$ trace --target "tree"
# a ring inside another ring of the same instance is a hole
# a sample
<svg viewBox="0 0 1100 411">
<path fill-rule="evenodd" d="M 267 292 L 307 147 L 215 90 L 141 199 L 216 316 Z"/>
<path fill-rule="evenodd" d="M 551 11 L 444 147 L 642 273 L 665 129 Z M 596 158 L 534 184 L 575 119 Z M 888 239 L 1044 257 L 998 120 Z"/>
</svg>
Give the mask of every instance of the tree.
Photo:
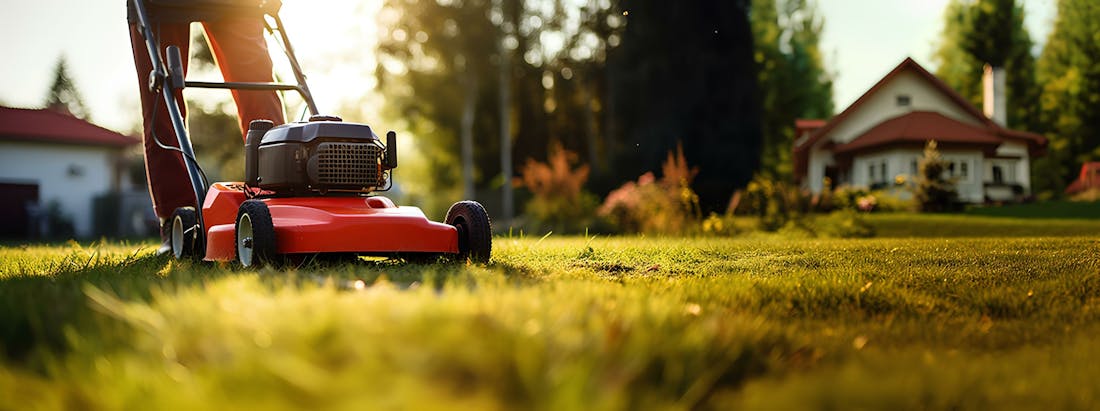
<svg viewBox="0 0 1100 411">
<path fill-rule="evenodd" d="M 1090 0 L 1062 0 L 1058 2 L 1056 21 L 1038 62 L 1037 73 L 1039 81 L 1043 86 L 1040 102 L 1043 123 L 1046 127 L 1046 135 L 1049 141 L 1049 155 L 1038 164 L 1043 167 L 1037 176 L 1036 189 L 1060 194 L 1066 183 L 1071 180 L 1084 162 L 1100 159 L 1100 44 L 1096 37 L 1100 30 L 1100 3 Z"/>
<path fill-rule="evenodd" d="M 616 16 L 612 15 L 613 4 L 599 0 L 575 1 L 569 5 L 559 1 L 483 0 L 454 1 L 440 0 L 387 0 L 378 19 L 385 32 L 379 43 L 379 66 L 376 72 L 389 116 L 407 122 L 407 127 L 419 140 L 417 147 L 428 159 L 429 173 L 414 183 L 416 191 L 432 194 L 419 199 L 426 202 L 450 201 L 460 195 L 452 188 L 461 183 L 466 193 L 472 189 L 482 196 L 500 189 L 503 207 L 497 209 L 490 198 L 489 211 L 497 216 L 508 217 L 509 191 L 515 172 L 528 159 L 543 161 L 557 144 L 591 161 L 606 159 L 605 129 L 600 107 L 606 106 L 605 61 L 610 36 L 615 36 Z M 453 170 L 462 166 L 470 178 L 456 179 Z M 595 164 L 593 170 L 608 170 L 607 164 Z"/>
<path fill-rule="evenodd" d="M 816 7 L 803 0 L 753 0 L 751 14 L 756 62 L 760 67 L 758 77 L 763 108 L 762 127 L 763 144 L 761 170 L 772 177 L 789 177 L 792 172 L 791 150 L 794 137 L 794 123 L 797 118 L 829 118 L 833 113 L 832 76 L 825 69 L 819 46 L 819 41 L 824 22 L 817 14 Z"/>
<path fill-rule="evenodd" d="M 914 190 L 914 199 L 919 210 L 923 212 L 938 212 L 951 211 L 958 205 L 958 196 L 954 180 L 944 177 L 944 173 L 947 169 L 948 164 L 940 155 L 935 141 L 929 141 L 926 145 L 924 152 L 919 164 L 919 168 Z"/>
<path fill-rule="evenodd" d="M 753 60 L 753 38 L 748 19 L 749 0 L 717 0 L 681 3 L 647 1 L 623 2 L 620 6 L 628 15 L 621 46 L 610 54 L 611 102 L 620 151 L 614 169 L 626 179 L 657 169 L 666 154 L 682 139 L 687 162 L 700 169 L 694 185 L 704 211 L 724 210 L 734 189 L 745 184 L 759 166 L 761 147 L 761 109 L 757 86 L 757 66 Z"/>
<path fill-rule="evenodd" d="M 90 113 L 86 106 L 80 93 L 67 71 L 67 63 L 63 56 L 59 58 L 54 71 L 55 73 L 53 82 L 46 97 L 45 106 L 48 109 L 72 115 L 75 117 L 86 120 L 90 120 Z"/>
<path fill-rule="evenodd" d="M 1037 106 L 1030 103 L 1037 99 L 1039 91 L 1035 77 L 1035 57 L 1031 54 L 1032 42 L 1029 34 L 1024 25 L 1024 8 L 1014 0 L 952 0 L 944 10 L 944 27 L 937 50 L 932 58 L 938 64 L 936 75 L 974 105 L 981 108 L 983 95 L 982 80 L 984 64 L 1004 68 L 1006 74 L 1007 124 L 1014 128 L 1036 131 L 1041 128 Z"/>
<path fill-rule="evenodd" d="M 479 178 L 474 151 L 486 148 L 494 155 L 489 157 L 490 161 L 496 158 L 496 140 L 487 137 L 497 135 L 495 119 L 500 111 L 494 109 L 497 73 L 493 66 L 493 61 L 499 61 L 497 28 L 490 20 L 493 6 L 488 0 L 411 2 L 400 0 L 385 1 L 380 17 L 380 23 L 388 32 L 380 38 L 378 47 L 380 64 L 376 73 L 382 93 L 387 96 L 389 115 L 408 121 L 408 127 L 420 140 L 418 146 L 429 159 L 427 181 L 421 182 L 432 195 L 423 199 L 432 203 L 426 207 L 438 209 L 459 196 L 453 188 L 461 188 L 462 197 L 475 198 L 475 185 Z M 461 167 L 462 172 L 456 179 L 452 169 Z"/>
</svg>

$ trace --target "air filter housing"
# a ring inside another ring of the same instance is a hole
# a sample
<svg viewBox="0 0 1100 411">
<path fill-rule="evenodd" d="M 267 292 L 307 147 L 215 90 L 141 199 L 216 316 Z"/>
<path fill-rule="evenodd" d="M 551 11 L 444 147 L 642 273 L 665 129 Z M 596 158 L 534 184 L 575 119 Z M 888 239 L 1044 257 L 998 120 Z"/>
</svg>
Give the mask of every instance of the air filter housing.
<svg viewBox="0 0 1100 411">
<path fill-rule="evenodd" d="M 331 193 L 367 193 L 387 187 L 388 162 L 386 158 L 387 149 L 368 125 L 344 122 L 334 117 L 316 116 L 309 122 L 288 124 L 272 127 L 270 122 L 259 120 L 252 122 L 246 141 L 246 184 L 273 192 L 280 196 L 324 195 Z"/>
</svg>

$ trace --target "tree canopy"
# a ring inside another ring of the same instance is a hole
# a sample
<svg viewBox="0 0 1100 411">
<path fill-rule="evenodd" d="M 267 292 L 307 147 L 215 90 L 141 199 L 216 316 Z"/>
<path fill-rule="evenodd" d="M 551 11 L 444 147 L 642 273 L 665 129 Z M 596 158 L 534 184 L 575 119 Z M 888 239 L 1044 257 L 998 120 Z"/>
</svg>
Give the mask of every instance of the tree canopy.
<svg viewBox="0 0 1100 411">
<path fill-rule="evenodd" d="M 75 117 L 86 120 L 90 120 L 90 112 L 83 100 L 82 96 L 68 72 L 65 58 L 63 56 L 59 58 L 54 70 L 54 79 L 48 91 L 44 105 L 48 109 L 73 115 Z"/>
<path fill-rule="evenodd" d="M 774 177 L 790 177 L 792 172 L 791 151 L 794 138 L 794 123 L 797 118 L 826 119 L 834 115 L 832 74 L 826 70 L 819 44 L 824 22 L 813 5 L 805 0 L 752 0 L 751 18 L 755 47 L 754 57 L 760 68 L 758 78 L 761 95 L 763 144 L 761 166 L 763 172 Z"/>
<path fill-rule="evenodd" d="M 952 0 L 946 7 L 944 13 L 944 26 L 933 58 L 937 65 L 936 75 L 978 108 L 982 106 L 982 81 L 983 67 L 987 64 L 1005 69 L 1006 76 L 1007 122 L 1009 127 L 1031 131 L 1039 131 L 1037 106 L 1031 103 L 1037 98 L 1039 90 L 1035 80 L 1035 58 L 1031 51 L 1033 44 L 1029 33 L 1024 25 L 1024 8 L 1015 0 Z"/>
<path fill-rule="evenodd" d="M 1100 40 L 1100 4 L 1092 0 L 1059 0 L 1057 9 L 1058 13 L 1052 30 L 1037 64 L 1037 76 L 1042 88 L 1040 103 L 1042 119 L 1050 142 L 1048 158 L 1042 163 L 1050 170 L 1038 176 L 1045 188 L 1059 192 L 1073 177 L 1083 162 L 1100 159 Z"/>
</svg>

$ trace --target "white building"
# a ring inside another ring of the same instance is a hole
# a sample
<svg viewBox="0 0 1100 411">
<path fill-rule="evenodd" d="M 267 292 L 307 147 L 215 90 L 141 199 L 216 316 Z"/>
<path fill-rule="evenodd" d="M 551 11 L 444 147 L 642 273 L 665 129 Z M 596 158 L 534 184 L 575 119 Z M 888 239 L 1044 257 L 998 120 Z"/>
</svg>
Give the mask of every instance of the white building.
<svg viewBox="0 0 1100 411">
<path fill-rule="evenodd" d="M 986 69 L 985 113 L 977 109 L 944 83 L 911 59 L 907 58 L 840 114 L 827 121 L 813 120 L 798 120 L 793 153 L 795 176 L 803 187 L 814 193 L 822 191 L 826 177 L 834 186 L 843 185 L 880 189 L 897 187 L 917 174 L 918 163 L 928 140 L 936 140 L 943 159 L 950 163 L 949 173 L 956 179 L 960 200 L 970 202 L 1019 200 L 1030 193 L 1030 160 L 1045 151 L 1046 139 L 1036 134 L 1008 129 L 1005 125 L 1004 79 L 1001 70 Z"/>
<path fill-rule="evenodd" d="M 102 128 L 72 116 L 48 110 L 35 110 L 0 107 L 0 214 L 0 237 L 23 238 L 38 232 L 36 215 L 44 214 L 52 202 L 61 216 L 71 220 L 76 237 L 88 237 L 93 235 L 93 199 L 99 195 L 120 190 L 122 183 L 120 156 L 125 148 L 137 144 L 139 140 Z"/>
</svg>

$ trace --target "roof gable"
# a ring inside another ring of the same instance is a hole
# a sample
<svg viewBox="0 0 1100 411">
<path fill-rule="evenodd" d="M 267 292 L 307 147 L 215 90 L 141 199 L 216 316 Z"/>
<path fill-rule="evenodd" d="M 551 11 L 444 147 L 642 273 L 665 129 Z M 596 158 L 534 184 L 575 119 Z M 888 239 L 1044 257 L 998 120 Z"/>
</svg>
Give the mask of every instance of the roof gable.
<svg viewBox="0 0 1100 411">
<path fill-rule="evenodd" d="M 10 140 L 100 146 L 123 147 L 135 144 L 140 140 L 104 128 L 72 116 L 49 110 L 39 109 L 27 109 L 0 107 L 0 140 Z"/>
<path fill-rule="evenodd" d="M 843 123 L 851 116 L 858 111 L 882 90 L 906 73 L 912 73 L 918 78 L 930 86 L 931 90 L 939 94 L 975 121 L 986 126 L 993 126 L 992 122 L 980 111 L 942 81 L 926 70 L 912 59 L 908 57 L 897 66 L 843 111 L 813 133 L 808 140 L 798 147 L 794 147 L 796 151 L 808 149 Z"/>
</svg>

